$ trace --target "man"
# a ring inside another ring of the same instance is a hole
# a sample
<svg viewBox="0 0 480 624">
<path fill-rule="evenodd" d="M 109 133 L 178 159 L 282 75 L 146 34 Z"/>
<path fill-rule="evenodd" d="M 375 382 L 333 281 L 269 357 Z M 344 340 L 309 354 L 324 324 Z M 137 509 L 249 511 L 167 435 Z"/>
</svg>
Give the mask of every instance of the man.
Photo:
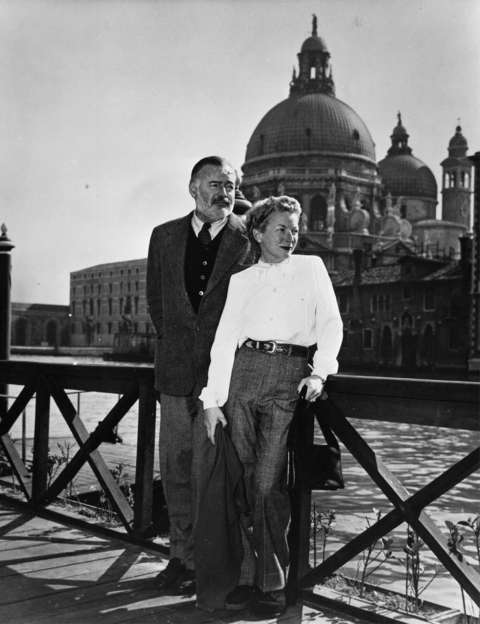
<svg viewBox="0 0 480 624">
<path fill-rule="evenodd" d="M 157 578 L 161 588 L 176 591 L 192 590 L 194 581 L 192 530 L 199 474 L 197 450 L 206 433 L 202 417 L 197 416 L 199 406 L 198 395 L 206 384 L 211 346 L 226 297 L 230 276 L 251 264 L 250 245 L 241 219 L 232 213 L 235 199 L 236 171 L 223 157 L 209 156 L 196 163 L 192 170 L 189 191 L 195 202 L 195 211 L 188 215 L 156 227 L 151 236 L 147 269 L 147 298 L 150 314 L 157 332 L 155 364 L 155 385 L 160 394 L 161 412 L 160 441 L 160 469 L 170 522 L 170 562 Z"/>
</svg>

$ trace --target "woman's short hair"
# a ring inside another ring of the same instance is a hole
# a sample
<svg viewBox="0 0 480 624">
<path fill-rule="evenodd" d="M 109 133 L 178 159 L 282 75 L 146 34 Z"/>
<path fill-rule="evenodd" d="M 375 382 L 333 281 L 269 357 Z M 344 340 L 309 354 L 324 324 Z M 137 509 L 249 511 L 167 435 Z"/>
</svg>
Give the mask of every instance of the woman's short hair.
<svg viewBox="0 0 480 624">
<path fill-rule="evenodd" d="M 253 238 L 253 229 L 264 232 L 271 214 L 285 212 L 301 215 L 302 211 L 300 204 L 295 198 L 285 195 L 280 196 L 271 196 L 265 199 L 256 202 L 246 215 L 246 224 L 247 230 L 251 238 Z"/>
</svg>

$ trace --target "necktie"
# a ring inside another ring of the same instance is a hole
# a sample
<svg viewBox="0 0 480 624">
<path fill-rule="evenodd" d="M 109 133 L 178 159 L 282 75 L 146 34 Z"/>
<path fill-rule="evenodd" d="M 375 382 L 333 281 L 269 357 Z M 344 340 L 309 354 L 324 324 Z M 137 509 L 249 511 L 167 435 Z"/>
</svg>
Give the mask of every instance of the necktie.
<svg viewBox="0 0 480 624">
<path fill-rule="evenodd" d="M 198 235 L 198 239 L 203 246 L 207 246 L 211 241 L 211 236 L 209 232 L 210 227 L 211 223 L 204 223 Z"/>
</svg>

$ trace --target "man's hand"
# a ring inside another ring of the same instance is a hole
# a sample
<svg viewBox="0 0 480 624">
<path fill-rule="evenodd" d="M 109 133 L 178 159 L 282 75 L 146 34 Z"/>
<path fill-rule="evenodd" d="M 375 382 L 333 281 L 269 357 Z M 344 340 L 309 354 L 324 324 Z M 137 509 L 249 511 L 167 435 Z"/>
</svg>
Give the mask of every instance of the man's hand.
<svg viewBox="0 0 480 624">
<path fill-rule="evenodd" d="M 204 409 L 204 423 L 207 430 L 207 436 L 214 446 L 215 444 L 215 431 L 217 423 L 221 423 L 224 428 L 227 424 L 227 422 L 224 415 L 222 411 L 219 407 L 212 407 Z"/>
<path fill-rule="evenodd" d="M 312 402 L 319 398 L 323 394 L 324 380 L 320 376 L 316 375 L 312 375 L 302 379 L 299 384 L 297 390 L 300 395 L 304 387 L 306 389 L 305 398 L 308 401 Z"/>
</svg>

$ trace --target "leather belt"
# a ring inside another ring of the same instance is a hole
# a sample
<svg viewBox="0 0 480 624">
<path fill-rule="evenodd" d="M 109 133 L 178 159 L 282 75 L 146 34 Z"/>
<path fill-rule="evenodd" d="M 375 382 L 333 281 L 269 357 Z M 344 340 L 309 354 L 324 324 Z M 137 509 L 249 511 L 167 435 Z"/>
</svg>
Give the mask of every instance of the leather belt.
<svg viewBox="0 0 480 624">
<path fill-rule="evenodd" d="M 304 346 L 286 343 L 281 343 L 274 341 L 258 341 L 248 338 L 243 344 L 242 346 L 270 354 L 280 353 L 289 356 L 298 356 L 309 357 L 313 352 L 312 347 L 306 347 Z"/>
</svg>

